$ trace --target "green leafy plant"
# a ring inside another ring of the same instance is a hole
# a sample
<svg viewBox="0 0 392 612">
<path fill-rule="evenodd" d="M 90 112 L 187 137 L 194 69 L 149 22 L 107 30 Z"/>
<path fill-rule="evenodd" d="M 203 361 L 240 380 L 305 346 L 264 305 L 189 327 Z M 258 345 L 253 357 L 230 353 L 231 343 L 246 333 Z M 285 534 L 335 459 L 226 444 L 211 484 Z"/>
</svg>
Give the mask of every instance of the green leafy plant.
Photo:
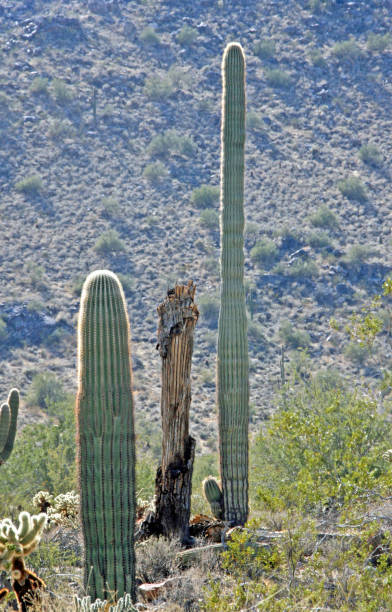
<svg viewBox="0 0 392 612">
<path fill-rule="evenodd" d="M 269 85 L 276 88 L 287 89 L 292 85 L 292 79 L 289 73 L 280 69 L 276 68 L 274 69 L 265 69 L 265 77 L 268 84 Z"/>
<path fill-rule="evenodd" d="M 250 252 L 250 256 L 252 261 L 261 267 L 267 267 L 273 264 L 278 254 L 278 249 L 275 243 L 271 239 L 267 238 L 264 238 L 257 241 L 255 245 Z"/>
<path fill-rule="evenodd" d="M 123 241 L 116 230 L 110 229 L 101 234 L 101 235 L 97 240 L 94 246 L 94 250 L 101 255 L 107 255 L 113 252 L 125 251 L 125 245 Z"/>
<path fill-rule="evenodd" d="M 378 167 L 382 166 L 383 162 L 383 157 L 382 153 L 376 145 L 371 143 L 361 145 L 359 152 L 360 159 L 365 163 L 371 166 Z"/>
<path fill-rule="evenodd" d="M 43 186 L 43 182 L 40 176 L 35 174 L 20 180 L 15 185 L 15 190 L 25 195 L 34 196 L 38 195 L 42 190 Z"/>
<path fill-rule="evenodd" d="M 187 25 L 184 25 L 178 33 L 176 37 L 178 43 L 182 46 L 187 47 L 192 45 L 196 40 L 198 36 L 198 30 Z"/>
<path fill-rule="evenodd" d="M 198 208 L 210 208 L 219 201 L 219 188 L 211 185 L 203 185 L 196 188 L 192 191 L 191 198 L 191 202 Z"/>
<path fill-rule="evenodd" d="M 143 177 L 153 184 L 158 184 L 163 180 L 168 177 L 169 173 L 167 168 L 162 162 L 158 161 L 147 165 L 144 169 L 143 173 Z"/>
<path fill-rule="evenodd" d="M 343 196 L 347 197 L 350 200 L 361 202 L 365 202 L 368 200 L 368 196 L 367 191 L 365 186 L 360 179 L 356 176 L 351 176 L 342 180 L 338 183 L 338 187 Z"/>
<path fill-rule="evenodd" d="M 334 229 L 338 224 L 338 217 L 327 205 L 323 205 L 318 208 L 316 212 L 311 215 L 309 219 L 312 225 L 316 227 L 323 228 Z"/>
</svg>

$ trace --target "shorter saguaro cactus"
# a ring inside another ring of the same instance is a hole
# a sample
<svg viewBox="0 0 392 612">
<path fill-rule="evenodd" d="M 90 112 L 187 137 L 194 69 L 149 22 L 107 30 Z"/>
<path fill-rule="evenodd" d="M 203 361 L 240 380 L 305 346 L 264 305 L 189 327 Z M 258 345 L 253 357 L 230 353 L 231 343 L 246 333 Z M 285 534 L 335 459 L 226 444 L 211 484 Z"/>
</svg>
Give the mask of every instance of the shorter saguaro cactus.
<svg viewBox="0 0 392 612">
<path fill-rule="evenodd" d="M 213 516 L 219 519 L 223 519 L 223 496 L 222 491 L 216 478 L 212 476 L 208 476 L 202 482 L 204 495 L 210 505 Z"/>
<path fill-rule="evenodd" d="M 19 407 L 19 393 L 17 389 L 12 389 L 9 394 L 7 402 L 1 405 L 0 410 L 0 465 L 6 461 L 12 452 L 15 438 L 17 423 L 17 419 Z"/>
<path fill-rule="evenodd" d="M 35 574 L 26 568 L 24 558 L 29 554 L 34 551 L 40 541 L 43 530 L 46 524 L 47 516 L 43 513 L 36 515 L 31 515 L 27 512 L 21 512 L 19 516 L 19 525 L 17 528 L 9 518 L 0 521 L 0 570 L 10 571 L 12 580 L 12 587 L 16 595 L 20 612 L 26 612 L 32 609 L 40 598 L 40 590 L 46 587 L 44 582 Z"/>
</svg>

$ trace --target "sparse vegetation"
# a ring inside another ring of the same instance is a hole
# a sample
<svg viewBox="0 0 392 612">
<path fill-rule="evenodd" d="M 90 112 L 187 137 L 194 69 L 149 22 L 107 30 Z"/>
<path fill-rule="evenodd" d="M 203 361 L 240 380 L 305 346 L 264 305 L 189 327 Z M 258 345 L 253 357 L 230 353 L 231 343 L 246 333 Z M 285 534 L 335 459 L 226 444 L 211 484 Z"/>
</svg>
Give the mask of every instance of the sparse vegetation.
<svg viewBox="0 0 392 612">
<path fill-rule="evenodd" d="M 200 215 L 200 224 L 205 227 L 211 230 L 219 230 L 219 216 L 217 211 L 213 209 L 208 209 L 203 210 Z"/>
<path fill-rule="evenodd" d="M 381 150 L 374 144 L 371 143 L 362 145 L 359 151 L 359 155 L 362 161 L 370 166 L 379 167 L 383 164 L 383 156 Z"/>
<path fill-rule="evenodd" d="M 274 40 L 270 39 L 264 39 L 255 43 L 253 50 L 255 55 L 262 59 L 268 59 L 273 57 L 275 53 L 275 44 Z"/>
<path fill-rule="evenodd" d="M 143 29 L 143 30 L 140 35 L 140 39 L 144 44 L 151 45 L 156 45 L 160 44 L 160 40 L 159 36 L 156 32 L 153 27 L 149 26 L 148 26 Z"/>
<path fill-rule="evenodd" d="M 250 256 L 253 262 L 254 262 L 261 267 L 263 267 L 271 265 L 277 257 L 278 251 L 276 244 L 272 240 L 268 238 L 264 238 L 257 241 L 255 245 L 250 252 Z"/>
<path fill-rule="evenodd" d="M 290 75 L 285 71 L 281 69 L 265 69 L 265 77 L 268 84 L 272 87 L 286 89 L 292 86 L 292 80 Z"/>
<path fill-rule="evenodd" d="M 211 185 L 203 185 L 196 188 L 192 191 L 191 198 L 191 202 L 198 208 L 210 208 L 219 201 L 219 188 Z"/>
<path fill-rule="evenodd" d="M 42 179 L 39 175 L 35 174 L 18 181 L 15 185 L 15 189 L 19 192 L 30 196 L 34 196 L 38 195 L 41 191 L 43 187 L 43 183 Z"/>
<path fill-rule="evenodd" d="M 338 183 L 338 187 L 343 196 L 347 197 L 350 200 L 361 202 L 365 202 L 368 200 L 368 196 L 367 191 L 365 186 L 360 179 L 356 176 L 351 176 L 342 180 Z"/>
<path fill-rule="evenodd" d="M 331 52 L 332 55 L 340 60 L 345 61 L 353 61 L 357 60 L 362 56 L 362 52 L 356 41 L 352 38 L 344 41 L 338 42 L 332 47 Z"/>
<path fill-rule="evenodd" d="M 383 52 L 390 46 L 392 41 L 392 37 L 390 33 L 387 33 L 383 35 L 381 34 L 370 33 L 367 39 L 367 46 L 368 50 L 375 52 Z"/>
<path fill-rule="evenodd" d="M 99 254 L 104 255 L 108 255 L 113 252 L 125 251 L 125 245 L 121 238 L 116 230 L 110 229 L 101 234 L 101 236 L 97 240 L 94 246 L 94 250 Z"/>
<path fill-rule="evenodd" d="M 143 177 L 147 179 L 150 182 L 154 184 L 158 183 L 167 177 L 169 173 L 167 169 L 162 162 L 158 161 L 158 162 L 151 163 L 146 166 L 143 172 Z"/>
<path fill-rule="evenodd" d="M 279 330 L 279 336 L 283 343 L 288 347 L 294 349 L 305 349 L 309 346 L 310 342 L 310 337 L 307 331 L 301 330 L 296 327 L 289 321 L 285 321 L 281 323 Z"/>
<path fill-rule="evenodd" d="M 187 25 L 184 25 L 178 33 L 177 36 L 177 42 L 182 46 L 189 46 L 193 44 L 196 40 L 198 36 L 198 31 L 194 28 Z"/>
<path fill-rule="evenodd" d="M 323 205 L 318 208 L 316 212 L 310 216 L 310 220 L 311 224 L 315 227 L 326 229 L 332 229 L 336 228 L 338 224 L 338 220 L 337 215 L 327 206 Z"/>
</svg>

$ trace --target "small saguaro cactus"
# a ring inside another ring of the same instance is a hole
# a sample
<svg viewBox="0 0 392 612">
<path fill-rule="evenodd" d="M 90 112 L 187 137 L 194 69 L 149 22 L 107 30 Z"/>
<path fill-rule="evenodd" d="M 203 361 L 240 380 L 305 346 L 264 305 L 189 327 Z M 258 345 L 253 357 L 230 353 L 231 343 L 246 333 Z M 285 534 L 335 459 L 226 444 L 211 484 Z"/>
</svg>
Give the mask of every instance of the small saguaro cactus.
<svg viewBox="0 0 392 612">
<path fill-rule="evenodd" d="M 19 393 L 17 389 L 12 389 L 8 397 L 7 403 L 2 404 L 0 408 L 0 465 L 6 461 L 12 452 L 16 433 L 19 404 Z"/>
<path fill-rule="evenodd" d="M 248 515 L 248 432 L 249 410 L 249 375 L 246 308 L 244 282 L 244 155 L 245 133 L 245 59 L 241 44 L 231 43 L 225 49 L 222 66 L 223 93 L 222 100 L 220 217 L 221 247 L 220 267 L 221 273 L 221 299 L 218 328 L 217 371 L 217 399 L 219 418 L 219 440 L 223 519 L 233 525 L 244 525 Z"/>
<path fill-rule="evenodd" d="M 19 516 L 19 527 L 15 526 L 9 518 L 0 521 L 0 570 L 11 571 L 12 587 L 16 595 L 19 612 L 25 612 L 34 609 L 37 603 L 40 599 L 40 591 L 46 587 L 45 583 L 31 571 L 26 568 L 24 559 L 29 554 L 34 551 L 39 542 L 47 520 L 46 514 L 42 513 L 38 515 L 31 515 L 27 512 L 21 512 Z"/>
<path fill-rule="evenodd" d="M 210 505 L 213 516 L 218 519 L 222 519 L 222 492 L 218 483 L 217 479 L 211 476 L 209 476 L 203 480 L 203 491 L 206 498 Z"/>
<path fill-rule="evenodd" d="M 126 592 L 135 598 L 135 573 L 134 528 L 136 510 L 135 491 L 135 450 L 132 383 L 130 353 L 130 330 L 123 291 L 117 276 L 110 271 L 100 270 L 94 272 L 87 277 L 83 288 L 78 325 L 78 391 L 76 405 L 78 460 L 82 527 L 85 547 L 84 578 L 85 586 L 92 599 L 106 599 L 110 596 L 122 597 Z"/>
</svg>

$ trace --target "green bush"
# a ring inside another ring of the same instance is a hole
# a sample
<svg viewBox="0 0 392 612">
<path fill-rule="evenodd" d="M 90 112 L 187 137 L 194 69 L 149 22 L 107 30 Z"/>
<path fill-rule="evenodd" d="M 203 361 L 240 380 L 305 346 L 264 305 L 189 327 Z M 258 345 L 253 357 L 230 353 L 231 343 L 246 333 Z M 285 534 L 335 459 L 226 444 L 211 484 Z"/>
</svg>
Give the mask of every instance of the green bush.
<svg viewBox="0 0 392 612">
<path fill-rule="evenodd" d="M 309 51 L 309 58 L 312 64 L 317 67 L 324 67 L 328 64 L 322 53 L 319 49 L 313 49 Z"/>
<path fill-rule="evenodd" d="M 71 87 L 63 81 L 59 79 L 54 79 L 52 82 L 52 86 L 56 100 L 59 104 L 64 105 L 70 103 L 74 98 L 74 93 Z"/>
<path fill-rule="evenodd" d="M 42 190 L 43 186 L 43 181 L 39 175 L 32 175 L 23 179 L 22 179 L 15 184 L 15 190 L 26 195 L 34 196 L 39 194 Z"/>
<path fill-rule="evenodd" d="M 246 125 L 248 129 L 259 132 L 265 132 L 265 127 L 263 121 L 261 117 L 258 113 L 253 111 L 249 111 L 246 116 Z"/>
<path fill-rule="evenodd" d="M 160 39 L 158 35 L 155 31 L 151 26 L 146 26 L 143 30 L 140 35 L 140 39 L 144 44 L 151 45 L 156 45 L 160 44 Z"/>
<path fill-rule="evenodd" d="M 329 246 L 331 242 L 330 238 L 326 232 L 322 231 L 317 231 L 310 233 L 308 237 L 308 242 L 311 247 L 316 248 L 321 248 Z"/>
<path fill-rule="evenodd" d="M 116 230 L 110 229 L 101 234 L 101 235 L 97 240 L 94 246 L 94 250 L 98 253 L 102 255 L 107 255 L 112 252 L 119 251 L 125 251 L 125 245 L 121 238 Z"/>
<path fill-rule="evenodd" d="M 273 241 L 268 238 L 264 238 L 257 241 L 254 247 L 251 249 L 250 254 L 252 261 L 261 267 L 271 265 L 276 258 L 278 253 L 277 247 Z"/>
<path fill-rule="evenodd" d="M 178 33 L 176 38 L 178 43 L 182 46 L 191 46 L 196 40 L 198 36 L 198 31 L 194 28 L 193 28 L 185 24 Z"/>
<path fill-rule="evenodd" d="M 381 52 L 385 51 L 390 45 L 392 41 L 392 37 L 390 33 L 383 34 L 378 34 L 370 33 L 367 39 L 367 47 L 370 51 Z"/>
<path fill-rule="evenodd" d="M 267 59 L 272 58 L 275 54 L 275 44 L 274 40 L 270 39 L 264 39 L 255 43 L 253 48 L 254 54 L 258 57 L 262 59 Z"/>
<path fill-rule="evenodd" d="M 352 265 L 358 265 L 366 261 L 378 252 L 370 245 L 356 244 L 349 247 L 346 254 L 342 260 Z"/>
<path fill-rule="evenodd" d="M 48 372 L 34 375 L 26 396 L 26 406 L 29 407 L 37 406 L 42 409 L 48 410 L 48 409 L 52 410 L 52 406 L 65 401 L 67 396 L 62 383 L 55 374 Z"/>
<path fill-rule="evenodd" d="M 365 186 L 359 178 L 355 176 L 351 176 L 343 180 L 338 183 L 338 187 L 343 196 L 347 197 L 350 200 L 361 202 L 366 202 L 368 199 L 367 191 Z"/>
<path fill-rule="evenodd" d="M 168 177 L 169 172 L 162 162 L 156 162 L 154 163 L 148 164 L 145 168 L 143 172 L 143 177 L 147 179 L 150 182 L 154 184 L 158 183 L 164 179 Z"/>
<path fill-rule="evenodd" d="M 43 93 L 47 94 L 48 92 L 48 79 L 46 78 L 39 77 L 35 77 L 32 82 L 30 86 L 30 89 L 31 93 L 36 94 L 43 94 Z"/>
<path fill-rule="evenodd" d="M 362 146 L 359 151 L 359 155 L 361 160 L 365 163 L 371 166 L 378 167 L 382 166 L 383 162 L 383 157 L 382 153 L 375 144 L 368 143 Z"/>
<path fill-rule="evenodd" d="M 199 297 L 198 305 L 200 312 L 201 318 L 201 322 L 205 322 L 207 326 L 213 329 L 217 327 L 219 313 L 220 303 L 218 296 L 212 295 L 204 294 Z"/>
<path fill-rule="evenodd" d="M 168 98 L 174 94 L 177 88 L 173 83 L 171 79 L 168 75 L 163 76 L 155 76 L 147 77 L 145 81 L 144 90 L 146 96 L 152 100 L 156 101 L 160 101 Z"/>
<path fill-rule="evenodd" d="M 120 211 L 120 207 L 117 198 L 110 196 L 106 197 L 101 200 L 101 204 L 104 214 L 108 216 L 109 217 L 116 217 L 119 215 Z"/>
<path fill-rule="evenodd" d="M 338 42 L 333 46 L 331 50 L 331 54 L 335 57 L 341 60 L 345 60 L 352 61 L 359 59 L 361 57 L 362 53 L 361 49 L 353 38 L 344 41 Z"/>
<path fill-rule="evenodd" d="M 266 69 L 265 74 L 266 80 L 269 85 L 273 87 L 286 89 L 290 87 L 292 83 L 291 76 L 286 72 L 280 69 Z"/>
<path fill-rule="evenodd" d="M 191 202 L 198 208 L 210 208 L 219 201 L 219 196 L 220 192 L 219 188 L 211 185 L 203 185 L 196 188 L 192 191 L 191 198 Z"/>
<path fill-rule="evenodd" d="M 150 155 L 157 155 L 165 157 L 169 156 L 171 154 L 179 154 L 188 157 L 193 157 L 197 150 L 197 146 L 192 137 L 187 136 L 174 129 L 170 129 L 154 137 L 148 146 L 147 151 Z"/>
<path fill-rule="evenodd" d="M 309 219 L 312 225 L 316 227 L 333 229 L 339 224 L 338 219 L 335 213 L 326 205 L 321 205 L 314 214 L 311 215 Z"/>
<path fill-rule="evenodd" d="M 356 341 L 352 341 L 347 344 L 344 350 L 344 357 L 350 361 L 354 364 L 358 366 L 363 366 L 370 356 L 370 352 L 368 347 L 364 344 Z"/>
<path fill-rule="evenodd" d="M 219 230 L 219 216 L 218 212 L 214 209 L 209 208 L 203 210 L 200 215 L 200 224 L 205 227 L 211 230 Z"/>
<path fill-rule="evenodd" d="M 266 431 L 259 433 L 252 450 L 252 459 L 254 479 L 253 483 L 258 503 L 319 509 L 327 505 L 339 506 L 366 495 L 376 495 L 390 490 L 392 473 L 382 454 L 392 446 L 391 430 L 386 418 L 377 414 L 377 407 L 368 394 L 364 395 L 341 388 L 324 389 L 312 379 L 307 385 L 303 383 L 293 391 L 286 390 L 282 404 L 272 418 Z"/>
<path fill-rule="evenodd" d="M 288 273 L 290 277 L 297 278 L 313 278 L 318 276 L 319 272 L 318 266 L 315 262 L 308 258 L 307 259 L 297 258 L 288 269 Z"/>
<path fill-rule="evenodd" d="M 282 342 L 288 347 L 293 349 L 306 348 L 310 345 L 311 340 L 307 331 L 301 330 L 296 327 L 289 321 L 285 321 L 281 323 L 279 330 L 279 336 Z"/>
</svg>

